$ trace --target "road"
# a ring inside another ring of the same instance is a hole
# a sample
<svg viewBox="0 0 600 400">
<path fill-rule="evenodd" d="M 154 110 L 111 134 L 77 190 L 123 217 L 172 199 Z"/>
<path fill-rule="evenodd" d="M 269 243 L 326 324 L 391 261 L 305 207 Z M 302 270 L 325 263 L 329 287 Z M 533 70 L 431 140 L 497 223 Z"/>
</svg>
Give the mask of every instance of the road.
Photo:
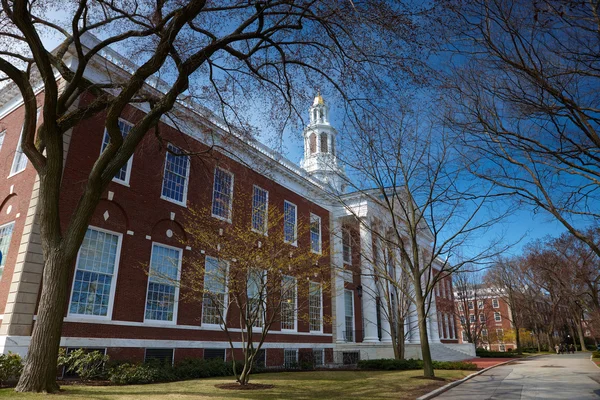
<svg viewBox="0 0 600 400">
<path fill-rule="evenodd" d="M 485 399 L 504 400 L 553 399 L 581 400 L 588 399 L 600 399 L 600 368 L 590 361 L 590 353 L 577 353 L 575 354 L 551 355 L 519 360 L 490 370 L 465 382 L 435 398 L 437 400 L 481 400 Z"/>
</svg>

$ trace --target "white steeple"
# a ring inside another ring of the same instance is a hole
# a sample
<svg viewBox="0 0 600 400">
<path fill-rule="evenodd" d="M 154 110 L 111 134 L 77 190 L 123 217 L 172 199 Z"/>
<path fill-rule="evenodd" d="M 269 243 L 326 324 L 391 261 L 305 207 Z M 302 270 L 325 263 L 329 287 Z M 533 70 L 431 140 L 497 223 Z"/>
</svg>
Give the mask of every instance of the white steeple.
<svg viewBox="0 0 600 400">
<path fill-rule="evenodd" d="M 329 118 L 329 108 L 325 103 L 322 96 L 318 93 L 314 100 L 312 105 L 309 110 L 309 124 L 304 130 L 304 156 L 301 165 L 310 175 L 319 180 L 337 192 L 342 193 L 346 186 L 345 181 L 346 177 L 343 168 L 339 165 L 336 153 L 336 141 L 337 131 L 330 125 Z"/>
</svg>

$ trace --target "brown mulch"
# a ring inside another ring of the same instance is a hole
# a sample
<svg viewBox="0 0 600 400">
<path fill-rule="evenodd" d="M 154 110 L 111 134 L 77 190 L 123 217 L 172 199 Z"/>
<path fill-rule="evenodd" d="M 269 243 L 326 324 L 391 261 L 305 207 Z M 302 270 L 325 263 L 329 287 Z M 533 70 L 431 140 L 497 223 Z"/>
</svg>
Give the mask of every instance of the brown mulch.
<svg viewBox="0 0 600 400">
<path fill-rule="evenodd" d="M 219 384 L 215 385 L 216 388 L 230 390 L 259 390 L 270 389 L 275 386 L 272 384 L 257 384 L 249 383 L 243 386 L 237 383 L 227 383 L 225 384 Z"/>
<path fill-rule="evenodd" d="M 108 380 L 98 380 L 84 381 L 76 379 L 66 379 L 62 380 L 58 380 L 57 383 L 62 386 L 80 385 L 85 386 L 116 386 L 115 384 Z"/>
</svg>

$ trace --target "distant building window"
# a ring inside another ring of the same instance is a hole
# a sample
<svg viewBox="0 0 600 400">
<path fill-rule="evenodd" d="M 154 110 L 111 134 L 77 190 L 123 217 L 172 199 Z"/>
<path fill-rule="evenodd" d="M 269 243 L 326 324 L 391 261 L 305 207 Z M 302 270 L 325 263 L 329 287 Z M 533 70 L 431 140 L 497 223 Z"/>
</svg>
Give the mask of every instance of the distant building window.
<svg viewBox="0 0 600 400">
<path fill-rule="evenodd" d="M 316 134 L 314 133 L 312 133 L 309 138 L 309 144 L 310 154 L 314 154 L 316 151 Z"/>
<path fill-rule="evenodd" d="M 499 302 L 497 298 L 493 298 L 492 301 L 493 308 L 499 308 Z"/>
<path fill-rule="evenodd" d="M 468 308 L 469 310 L 473 310 L 474 308 L 474 303 L 471 301 L 469 301 L 468 304 Z"/>
<path fill-rule="evenodd" d="M 462 304 L 458 304 L 458 310 L 461 312 L 465 311 L 464 310 L 464 308 Z"/>
<path fill-rule="evenodd" d="M 0 253 L 1 257 L 0 264 L 0 277 L 1 277 L 5 266 L 11 239 L 14 227 L 14 222 L 12 222 L 7 224 L 0 226 Z"/>
<path fill-rule="evenodd" d="M 218 359 L 224 361 L 225 361 L 225 356 L 226 354 L 225 349 L 223 349 L 205 348 L 207 349 L 204 349 L 204 359 L 207 360 L 214 359 Z"/>
<path fill-rule="evenodd" d="M 287 368 L 297 368 L 298 364 L 298 350 L 296 349 L 285 349 L 284 352 L 284 367 Z"/>
<path fill-rule="evenodd" d="M 297 295 L 296 278 L 289 276 L 283 276 L 282 280 L 281 297 L 282 295 L 281 314 L 281 330 L 296 330 L 296 309 Z"/>
<path fill-rule="evenodd" d="M 472 323 L 476 322 L 476 318 L 474 314 L 470 314 L 469 318 L 471 323 Z"/>
<path fill-rule="evenodd" d="M 351 265 L 352 263 L 352 251 L 351 234 L 349 230 L 347 229 L 343 229 L 342 232 L 343 254 L 343 263 Z"/>
<path fill-rule="evenodd" d="M 487 329 L 482 329 L 481 333 L 483 338 L 487 339 L 488 333 Z"/>
<path fill-rule="evenodd" d="M 178 292 L 177 283 L 179 276 L 181 257 L 181 250 L 157 244 L 153 244 L 152 250 L 148 283 L 145 317 L 146 320 L 174 321 L 175 307 Z"/>
<path fill-rule="evenodd" d="M 174 350 L 172 349 L 147 348 L 145 351 L 145 355 L 144 362 L 149 362 L 153 361 L 163 364 L 171 365 L 173 362 L 173 356 Z"/>
<path fill-rule="evenodd" d="M 504 344 L 500 344 L 499 346 L 499 350 L 502 352 L 505 352 L 506 350 L 505 346 Z"/>
<path fill-rule="evenodd" d="M 286 243 L 296 244 L 297 232 L 297 209 L 296 205 L 288 201 L 284 201 L 284 239 Z"/>
<path fill-rule="evenodd" d="M 264 234 L 268 233 L 267 232 L 268 216 L 268 191 L 265 190 L 257 186 L 253 186 L 253 191 L 252 216 L 252 229 L 257 232 Z"/>
<path fill-rule="evenodd" d="M 233 189 L 233 174 L 218 167 L 215 168 L 213 192 L 212 215 L 216 217 L 227 221 L 231 221 Z"/>
<path fill-rule="evenodd" d="M 126 164 L 118 171 L 113 180 L 125 184 L 129 184 L 131 169 L 132 161 L 133 157 L 130 157 Z M 119 118 L 118 123 L 118 127 L 124 139 L 126 137 L 132 128 L 133 125 L 126 121 Z M 101 149 L 101 153 L 104 152 L 110 141 L 110 136 L 106 128 L 104 134 L 103 141 Z"/>
<path fill-rule="evenodd" d="M 501 314 L 499 312 L 495 312 L 494 314 L 494 318 L 496 322 L 500 322 L 501 320 Z"/>
<path fill-rule="evenodd" d="M 481 300 L 480 299 L 477 303 L 478 309 L 483 309 L 484 307 L 484 302 Z"/>
<path fill-rule="evenodd" d="M 484 314 L 479 314 L 479 320 L 481 323 L 485 323 L 486 319 Z"/>
<path fill-rule="evenodd" d="M 460 317 L 460 321 L 462 325 L 466 325 L 466 321 L 465 316 L 461 315 Z"/>
<path fill-rule="evenodd" d="M 225 318 L 227 295 L 227 280 L 228 262 L 211 257 L 206 257 L 204 280 L 204 288 L 202 314 L 202 323 L 207 324 L 220 325 Z"/>
<path fill-rule="evenodd" d="M 79 251 L 76 264 L 72 293 L 69 310 L 70 314 L 101 316 L 108 316 L 109 305 L 111 301 L 111 294 L 114 283 L 114 277 L 117 263 L 118 251 L 120 244 L 120 236 L 92 228 L 88 228 Z"/>
<path fill-rule="evenodd" d="M 345 326 L 344 340 L 348 342 L 354 342 L 355 339 L 354 334 L 354 312 L 353 295 L 353 291 L 349 290 L 344 290 L 344 298 L 345 320 Z"/>
<path fill-rule="evenodd" d="M 311 246 L 311 250 L 316 253 L 321 253 L 321 218 L 318 216 L 311 213 L 310 216 L 310 232 Z"/>
<path fill-rule="evenodd" d="M 322 329 L 322 297 L 321 284 L 314 282 L 309 282 L 309 331 L 316 331 L 320 332 Z"/>
<path fill-rule="evenodd" d="M 462 341 L 466 343 L 467 341 L 468 343 L 468 336 L 466 332 L 464 331 L 462 331 Z"/>
<path fill-rule="evenodd" d="M 165 166 L 162 189 L 162 197 L 168 199 L 185 206 L 186 202 L 188 185 L 189 171 L 189 157 L 181 155 L 182 151 L 169 143 L 166 157 Z"/>
<path fill-rule="evenodd" d="M 503 329 L 496 329 L 497 340 L 499 341 L 503 341 L 504 337 L 503 339 Z"/>
</svg>

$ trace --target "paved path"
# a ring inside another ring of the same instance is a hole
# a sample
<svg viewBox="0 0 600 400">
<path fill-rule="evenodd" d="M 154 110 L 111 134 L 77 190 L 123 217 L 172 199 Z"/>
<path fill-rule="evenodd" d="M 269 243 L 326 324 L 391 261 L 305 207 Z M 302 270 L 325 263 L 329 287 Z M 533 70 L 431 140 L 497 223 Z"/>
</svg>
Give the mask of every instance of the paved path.
<svg viewBox="0 0 600 400">
<path fill-rule="evenodd" d="M 437 400 L 475 400 L 492 399 L 497 400 L 560 399 L 576 400 L 593 399 L 600 399 L 600 368 L 590 361 L 590 353 L 578 353 L 574 354 L 552 355 L 516 360 L 515 362 L 494 368 L 459 385 L 435 398 Z"/>
</svg>

